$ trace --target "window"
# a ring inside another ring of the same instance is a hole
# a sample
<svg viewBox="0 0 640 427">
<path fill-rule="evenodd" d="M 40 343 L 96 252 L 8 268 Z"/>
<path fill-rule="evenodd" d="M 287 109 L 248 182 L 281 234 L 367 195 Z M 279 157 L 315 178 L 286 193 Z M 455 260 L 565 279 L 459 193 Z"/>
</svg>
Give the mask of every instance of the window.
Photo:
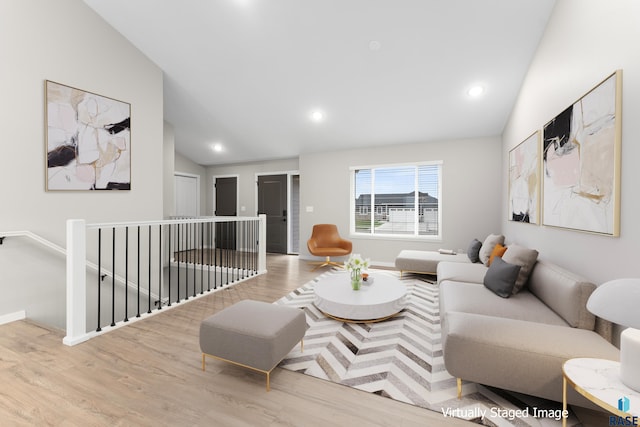
<svg viewBox="0 0 640 427">
<path fill-rule="evenodd" d="M 429 162 L 416 164 L 384 167 L 358 167 L 351 170 L 352 187 L 351 200 L 351 232 L 357 234 L 430 238 L 439 239 L 441 235 L 441 178 L 442 162 Z"/>
</svg>

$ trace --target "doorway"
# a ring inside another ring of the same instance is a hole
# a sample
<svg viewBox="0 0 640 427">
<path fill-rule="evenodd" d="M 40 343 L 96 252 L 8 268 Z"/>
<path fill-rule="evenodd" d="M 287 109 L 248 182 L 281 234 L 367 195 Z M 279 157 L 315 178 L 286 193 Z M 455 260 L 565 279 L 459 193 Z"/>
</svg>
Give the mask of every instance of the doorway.
<svg viewBox="0 0 640 427">
<path fill-rule="evenodd" d="M 200 190 L 200 177 L 197 175 L 182 173 L 174 173 L 175 199 L 175 217 L 195 217 L 199 216 L 200 208 L 199 198 Z"/>
<path fill-rule="evenodd" d="M 289 212 L 290 212 L 288 224 L 289 224 L 289 253 L 295 254 L 299 254 L 300 232 L 300 176 L 296 174 L 290 176 L 290 205 Z"/>
<path fill-rule="evenodd" d="M 215 199 L 214 212 L 214 216 L 237 216 L 238 184 L 238 180 L 237 176 L 231 176 L 227 177 L 214 177 L 214 201 Z M 236 222 L 224 222 L 222 223 L 216 223 L 216 248 L 223 249 L 236 249 Z"/>
<path fill-rule="evenodd" d="M 264 175 L 258 176 L 258 214 L 266 214 L 267 234 L 266 251 L 270 253 L 279 253 L 286 254 L 288 249 L 287 203 L 288 197 L 287 188 L 288 174 L 280 174 L 278 175 Z"/>
<path fill-rule="evenodd" d="M 219 216 L 237 216 L 237 185 L 238 179 L 235 175 L 231 177 L 214 177 L 214 186 L 215 198 L 214 215 Z"/>
</svg>

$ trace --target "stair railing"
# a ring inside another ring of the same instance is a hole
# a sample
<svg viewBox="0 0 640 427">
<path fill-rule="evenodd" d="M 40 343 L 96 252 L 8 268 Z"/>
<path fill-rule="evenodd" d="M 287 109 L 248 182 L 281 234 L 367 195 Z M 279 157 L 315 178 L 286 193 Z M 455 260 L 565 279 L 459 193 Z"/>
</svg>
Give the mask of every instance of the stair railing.
<svg viewBox="0 0 640 427">
<path fill-rule="evenodd" d="M 67 220 L 67 333 L 63 341 L 67 345 L 75 345 L 103 333 L 207 294 L 266 272 L 266 215 L 257 217 L 205 217 L 143 222 L 129 222 L 102 224 L 86 224 L 84 220 Z M 87 265 L 93 265 L 97 274 L 87 276 Z M 91 263 L 87 258 L 95 258 Z"/>
</svg>

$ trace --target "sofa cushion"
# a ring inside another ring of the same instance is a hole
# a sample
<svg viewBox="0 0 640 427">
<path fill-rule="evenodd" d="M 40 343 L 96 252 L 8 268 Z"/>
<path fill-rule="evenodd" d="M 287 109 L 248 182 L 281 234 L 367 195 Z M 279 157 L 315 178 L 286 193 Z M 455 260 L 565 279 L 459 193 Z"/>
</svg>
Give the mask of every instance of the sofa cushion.
<svg viewBox="0 0 640 427">
<path fill-rule="evenodd" d="M 513 291 L 514 294 L 520 291 L 526 284 L 529 278 L 531 272 L 537 260 L 538 254 L 537 250 L 526 248 L 516 244 L 510 244 L 508 250 L 503 254 L 502 258 L 505 262 L 521 266 Z"/>
<path fill-rule="evenodd" d="M 490 234 L 490 235 L 486 237 L 479 252 L 479 256 L 480 260 L 483 264 L 487 265 L 490 256 L 496 244 L 504 244 L 505 236 L 501 235 Z"/>
<path fill-rule="evenodd" d="M 484 264 L 478 263 L 474 263 L 440 262 L 437 267 L 437 277 L 438 283 L 449 280 L 472 283 L 476 284 L 476 286 L 482 286 L 483 281 L 487 268 Z"/>
<path fill-rule="evenodd" d="M 533 268 L 529 280 L 528 286 L 529 290 L 573 327 L 591 330 L 595 328 L 595 316 L 586 309 L 586 303 L 589 297 L 596 287 L 594 284 L 577 275 L 551 263 L 538 261 Z"/>
<path fill-rule="evenodd" d="M 503 298 L 509 298 L 515 285 L 516 280 L 521 267 L 514 264 L 509 264 L 503 261 L 502 258 L 496 256 L 491 263 L 485 275 L 483 282 L 486 287 L 497 295 Z M 502 245 L 496 245 L 497 247 Z"/>
<path fill-rule="evenodd" d="M 507 299 L 498 297 L 490 290 L 479 284 L 448 281 L 440 285 L 440 312 L 443 320 L 451 312 L 463 312 L 491 316 L 498 318 L 512 319 L 567 327 L 569 326 L 565 320 L 526 289 Z"/>
<path fill-rule="evenodd" d="M 566 360 L 576 357 L 591 357 L 618 360 L 619 350 L 594 332 L 579 329 L 513 320 L 501 319 L 497 317 L 454 312 L 447 315 L 446 327 L 443 328 L 443 346 L 445 367 L 451 375 L 470 381 L 524 393 L 562 402 L 562 365 Z M 570 403 L 587 406 L 587 401 L 574 393 L 568 397 Z M 505 301 L 510 302 L 524 291 Z"/>
<path fill-rule="evenodd" d="M 480 262 L 479 252 L 482 245 L 482 241 L 481 243 L 478 239 L 473 239 L 471 243 L 469 245 L 467 251 L 467 255 L 470 261 L 474 263 L 476 263 Z"/>
</svg>

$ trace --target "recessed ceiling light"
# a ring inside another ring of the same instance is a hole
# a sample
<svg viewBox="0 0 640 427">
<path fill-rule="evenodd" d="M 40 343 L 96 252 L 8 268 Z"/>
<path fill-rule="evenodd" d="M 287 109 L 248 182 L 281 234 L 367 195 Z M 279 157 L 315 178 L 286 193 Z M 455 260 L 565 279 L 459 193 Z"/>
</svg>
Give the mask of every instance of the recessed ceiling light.
<svg viewBox="0 0 640 427">
<path fill-rule="evenodd" d="M 376 40 L 371 40 L 369 44 L 369 50 L 372 51 L 376 51 L 380 50 L 382 46 L 380 41 Z"/>
<path fill-rule="evenodd" d="M 480 85 L 474 85 L 476 86 L 472 86 L 467 92 L 467 94 L 471 97 L 477 97 L 484 93 L 484 87 Z"/>
<path fill-rule="evenodd" d="M 311 120 L 318 123 L 324 120 L 325 116 L 324 112 L 320 110 L 315 110 L 311 112 L 310 116 Z"/>
<path fill-rule="evenodd" d="M 215 152 L 221 152 L 223 151 L 223 147 L 221 143 L 215 143 L 212 147 Z"/>
</svg>

